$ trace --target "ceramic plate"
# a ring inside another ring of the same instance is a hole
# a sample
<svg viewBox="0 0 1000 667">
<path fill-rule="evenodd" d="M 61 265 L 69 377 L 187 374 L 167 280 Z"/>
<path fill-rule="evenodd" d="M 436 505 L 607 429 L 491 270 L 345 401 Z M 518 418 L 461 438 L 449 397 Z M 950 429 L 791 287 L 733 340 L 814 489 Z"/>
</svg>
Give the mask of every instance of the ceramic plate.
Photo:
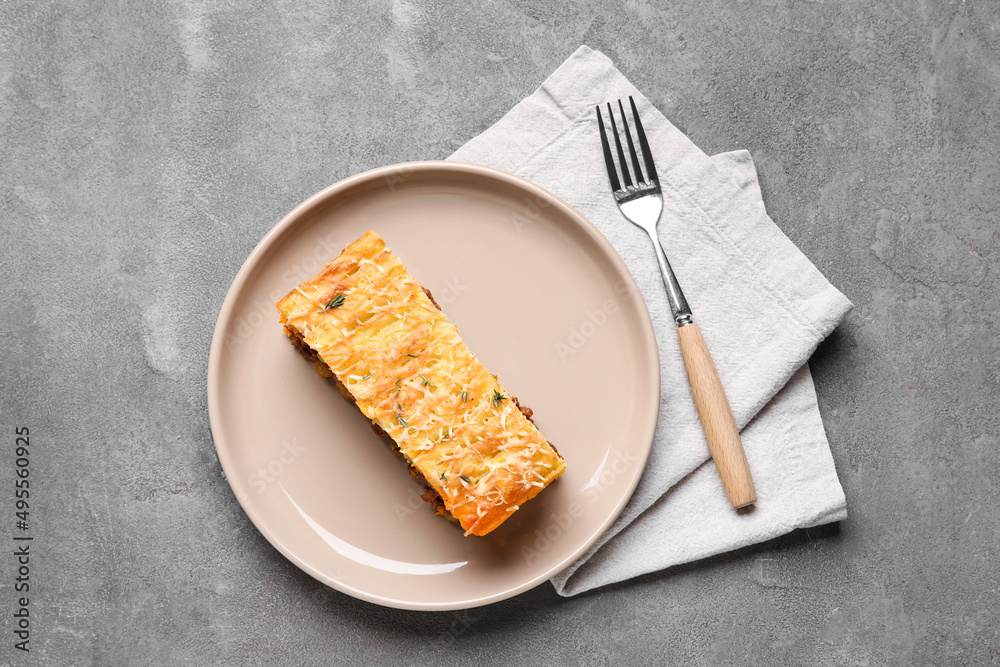
<svg viewBox="0 0 1000 667">
<path fill-rule="evenodd" d="M 381 168 L 346 179 L 313 196 L 287 215 L 256 247 L 233 282 L 217 321 L 208 368 L 208 401 L 215 446 L 229 482 L 250 519 L 279 551 L 315 578 L 344 593 L 379 604 L 408 609 L 443 610 L 473 607 L 507 598 L 549 579 L 582 555 L 619 515 L 640 477 L 652 442 L 659 402 L 658 354 L 648 312 L 625 264 L 595 227 L 567 204 L 533 183 L 487 167 L 447 162 L 418 162 Z M 534 410 L 536 425 L 567 460 L 567 472 L 487 537 L 465 537 L 458 525 L 437 516 L 419 497 L 420 487 L 353 404 L 348 403 L 299 356 L 283 332 L 274 303 L 299 283 L 310 278 L 369 228 L 379 233 L 455 324 L 470 348 L 520 401 Z"/>
</svg>

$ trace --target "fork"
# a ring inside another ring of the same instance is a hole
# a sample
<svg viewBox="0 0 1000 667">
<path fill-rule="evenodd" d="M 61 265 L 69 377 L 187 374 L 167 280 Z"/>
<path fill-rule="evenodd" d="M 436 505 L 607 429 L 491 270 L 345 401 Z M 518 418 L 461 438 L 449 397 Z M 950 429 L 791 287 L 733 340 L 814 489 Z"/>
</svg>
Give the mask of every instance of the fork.
<svg viewBox="0 0 1000 667">
<path fill-rule="evenodd" d="M 611 103 L 606 104 L 621 174 L 620 180 L 609 142 L 600 106 L 596 107 L 602 147 L 613 195 L 624 217 L 647 233 L 652 241 L 677 331 L 682 355 L 693 398 L 711 454 L 720 475 L 727 496 L 733 508 L 741 508 L 756 503 L 756 492 L 738 430 L 719 376 L 707 346 L 657 236 L 656 229 L 663 207 L 663 198 L 651 151 L 634 100 L 630 95 L 629 100 L 645 174 L 642 169 L 622 102 L 618 100 L 622 129 L 630 155 L 632 175 L 624 152 Z"/>
</svg>

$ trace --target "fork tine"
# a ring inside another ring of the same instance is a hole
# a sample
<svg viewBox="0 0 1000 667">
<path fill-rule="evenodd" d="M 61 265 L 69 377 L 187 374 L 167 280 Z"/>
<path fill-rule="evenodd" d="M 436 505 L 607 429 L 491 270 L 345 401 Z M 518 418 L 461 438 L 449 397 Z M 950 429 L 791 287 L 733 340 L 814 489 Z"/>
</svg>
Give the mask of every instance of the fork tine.
<svg viewBox="0 0 1000 667">
<path fill-rule="evenodd" d="M 623 128 L 632 161 L 633 171 L 635 176 L 636 184 L 644 181 L 643 174 L 633 142 L 631 133 L 621 99 L 619 99 L 618 103 L 622 120 Z"/>
<path fill-rule="evenodd" d="M 603 151 L 610 182 L 613 191 L 619 191 L 621 187 L 618 177 L 617 172 L 610 148 L 601 111 L 599 105 L 596 108 Z"/>
<path fill-rule="evenodd" d="M 640 147 L 643 153 L 648 180 L 659 186 L 658 177 L 653 160 L 652 154 L 638 113 L 632 96 L 629 96 L 630 104 L 637 132 Z"/>
<path fill-rule="evenodd" d="M 633 184 L 629 172 L 628 167 L 621 143 L 610 102 L 607 105 L 616 147 L 623 178 L 626 187 L 631 187 Z"/>
</svg>

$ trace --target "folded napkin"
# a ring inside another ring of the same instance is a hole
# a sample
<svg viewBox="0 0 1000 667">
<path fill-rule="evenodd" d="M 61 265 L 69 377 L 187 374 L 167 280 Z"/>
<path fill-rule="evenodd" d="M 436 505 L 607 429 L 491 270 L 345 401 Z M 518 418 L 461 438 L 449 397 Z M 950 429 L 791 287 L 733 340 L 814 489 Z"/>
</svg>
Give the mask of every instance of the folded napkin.
<svg viewBox="0 0 1000 667">
<path fill-rule="evenodd" d="M 852 305 L 784 235 L 766 213 L 751 157 L 745 150 L 708 157 L 656 110 L 603 54 L 582 46 L 531 95 L 485 132 L 466 144 L 448 159 L 493 166 L 540 184 L 575 207 L 600 229 L 628 265 L 647 304 L 657 337 L 661 367 L 660 413 L 651 454 L 637 490 L 616 522 L 582 558 L 552 580 L 559 594 L 569 596 L 604 585 L 777 537 L 794 529 L 845 519 L 846 503 L 823 428 L 807 360 L 820 341 L 839 323 Z M 611 195 L 599 142 L 595 104 L 634 96 L 660 176 L 664 205 L 658 233 L 715 361 L 742 436 L 759 498 L 753 510 L 741 514 L 731 510 L 712 462 L 688 387 L 675 328 L 649 238 L 623 218 Z"/>
</svg>

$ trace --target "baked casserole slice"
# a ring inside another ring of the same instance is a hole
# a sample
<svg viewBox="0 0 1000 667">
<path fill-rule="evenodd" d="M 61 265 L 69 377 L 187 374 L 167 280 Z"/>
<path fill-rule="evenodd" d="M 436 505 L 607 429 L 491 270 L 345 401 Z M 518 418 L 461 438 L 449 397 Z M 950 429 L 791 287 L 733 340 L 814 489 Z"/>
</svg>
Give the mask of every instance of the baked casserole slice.
<svg viewBox="0 0 1000 667">
<path fill-rule="evenodd" d="M 285 331 L 303 355 L 315 363 L 317 372 L 336 381 L 341 393 L 356 404 L 377 431 L 391 437 L 414 477 L 426 484 L 424 496 L 441 514 L 455 518 L 469 535 L 485 536 L 565 471 L 565 462 L 530 420 L 531 416 L 470 351 L 451 322 L 376 233 L 369 231 L 352 243 L 313 279 L 294 288 L 277 305 Z"/>
</svg>

